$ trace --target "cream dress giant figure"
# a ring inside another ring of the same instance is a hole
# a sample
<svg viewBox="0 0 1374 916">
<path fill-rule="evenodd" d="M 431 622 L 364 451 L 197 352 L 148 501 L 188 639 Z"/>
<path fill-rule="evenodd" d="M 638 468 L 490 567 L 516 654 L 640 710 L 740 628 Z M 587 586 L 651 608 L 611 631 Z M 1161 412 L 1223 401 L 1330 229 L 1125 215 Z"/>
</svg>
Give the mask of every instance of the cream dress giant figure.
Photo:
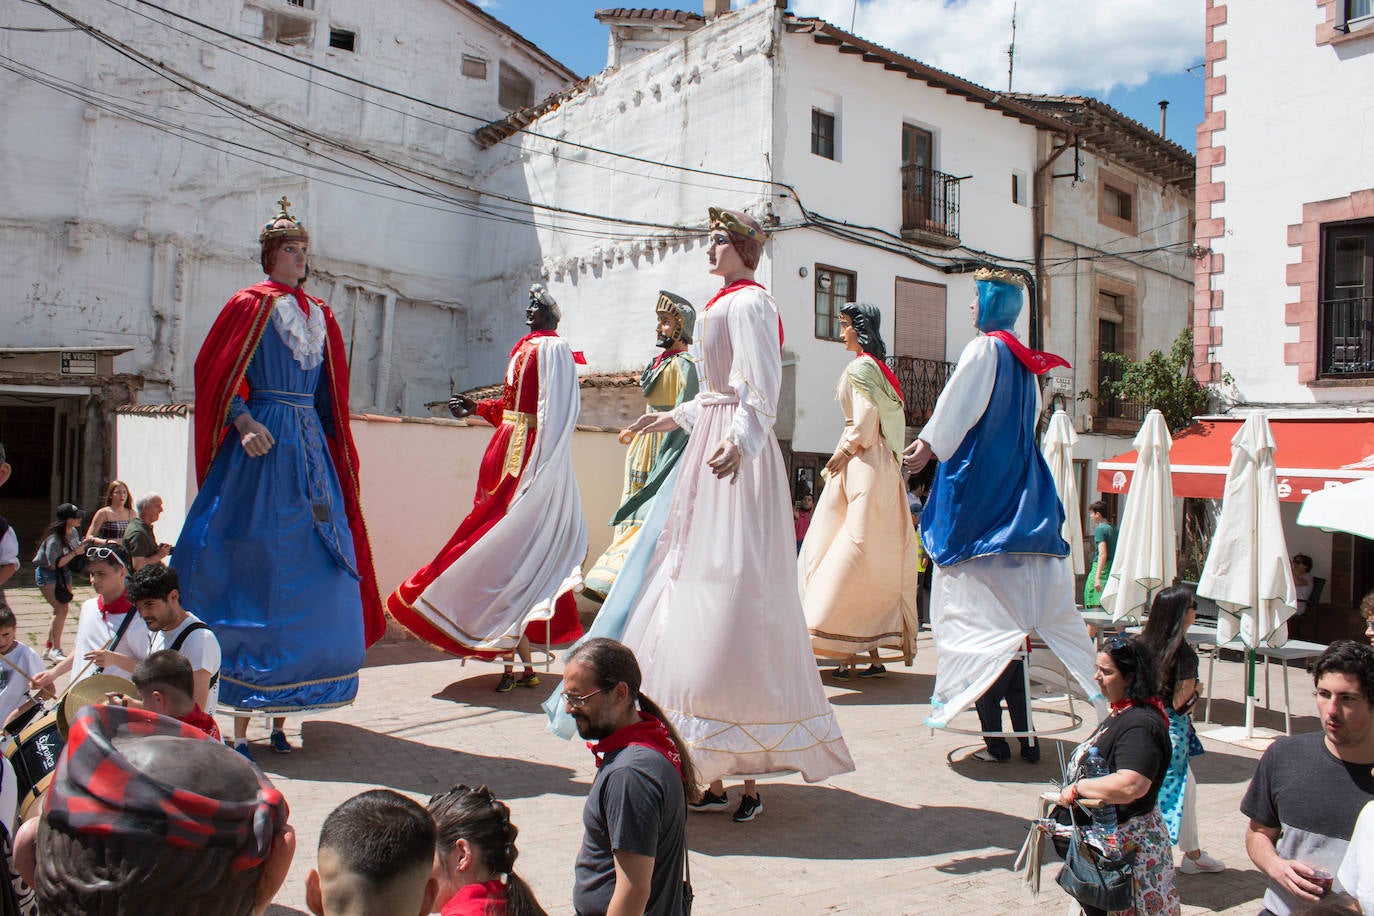
<svg viewBox="0 0 1374 916">
<path fill-rule="evenodd" d="M 812 783 L 854 768 L 815 665 L 795 584 L 795 539 L 786 474 L 773 427 L 781 383 L 780 324 L 776 303 L 753 278 L 763 230 L 746 214 L 711 210 L 710 270 L 727 283 L 698 317 L 700 394 L 670 412 L 644 415 L 629 428 L 635 432 L 669 430 L 679 426 L 690 431 L 665 526 L 640 584 L 617 582 L 638 592 L 623 638 L 645 669 L 642 688 L 670 717 L 689 747 L 702 779 L 713 784 L 703 806 L 725 808 L 723 777 L 746 776 L 745 797 L 734 819 L 749 820 L 762 809 L 751 778 L 798 772 Z M 747 263 L 736 247 L 752 250 L 754 261 Z"/>
<path fill-rule="evenodd" d="M 836 396 L 846 419 L 844 432 L 825 470 L 826 480 L 798 559 L 798 584 L 815 655 L 841 658 L 836 676 L 847 677 L 851 657 L 868 651 L 874 660 L 863 676 L 881 676 L 886 672 L 878 659 L 878 649 L 895 649 L 909 666 L 914 656 L 919 623 L 916 609 L 917 565 L 916 537 L 906 499 L 899 456 L 904 444 L 905 416 L 900 393 L 882 362 L 886 352 L 879 331 L 880 312 L 874 305 L 851 303 L 840 310 L 840 334 L 847 350 L 856 354 L 839 379 Z"/>
</svg>

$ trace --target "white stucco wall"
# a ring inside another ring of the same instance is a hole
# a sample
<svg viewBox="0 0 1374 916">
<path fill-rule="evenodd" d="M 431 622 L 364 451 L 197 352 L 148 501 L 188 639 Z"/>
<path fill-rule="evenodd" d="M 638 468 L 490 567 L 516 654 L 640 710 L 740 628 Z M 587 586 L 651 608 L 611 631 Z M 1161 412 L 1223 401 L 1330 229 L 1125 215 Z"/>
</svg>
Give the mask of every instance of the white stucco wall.
<svg viewBox="0 0 1374 916">
<path fill-rule="evenodd" d="M 130 487 L 132 501 L 149 492 L 157 492 L 163 498 L 163 513 L 154 526 L 159 542 L 175 544 L 196 491 L 191 420 L 189 416 L 120 414 L 116 418 L 116 458 L 114 479 L 124 480 Z"/>
<path fill-rule="evenodd" d="M 1219 316 L 1224 339 L 1215 352 L 1222 369 L 1233 374 L 1239 395 L 1248 402 L 1297 404 L 1370 399 L 1370 387 L 1316 390 L 1298 382 L 1297 368 L 1284 363 L 1284 343 L 1297 341 L 1297 329 L 1285 325 L 1285 304 L 1297 301 L 1299 291 L 1286 285 L 1286 266 L 1298 260 L 1300 249 L 1288 247 L 1287 226 L 1303 221 L 1302 204 L 1340 197 L 1374 185 L 1368 152 L 1374 144 L 1374 96 L 1366 90 L 1374 79 L 1374 38 L 1340 45 L 1316 45 L 1315 30 L 1327 12 L 1313 3 L 1296 4 L 1273 0 L 1227 4 L 1227 22 L 1215 28 L 1215 39 L 1226 42 L 1226 57 L 1215 64 L 1215 75 L 1226 77 L 1226 92 L 1214 101 L 1215 110 L 1226 112 L 1226 128 L 1213 134 L 1213 143 L 1226 145 L 1224 164 L 1213 167 L 1213 180 L 1225 182 L 1225 200 L 1214 205 L 1213 215 L 1225 217 L 1225 235 L 1209 244 L 1225 258 L 1223 274 L 1213 277 L 1213 288 L 1225 291 L 1224 305 Z"/>
<path fill-rule="evenodd" d="M 230 293 L 259 279 L 256 235 L 284 193 L 312 234 L 312 292 L 334 300 L 351 352 L 370 366 L 354 375 L 353 404 L 386 410 L 440 395 L 505 358 L 466 316 L 490 308 L 473 294 L 466 250 L 483 225 L 446 202 L 308 167 L 323 162 L 262 132 L 264 117 L 234 118 L 76 32 L 0 32 L 0 53 L 80 86 L 95 87 L 136 111 L 212 136 L 183 139 L 63 95 L 11 73 L 0 74 L 0 119 L 25 128 L 0 135 L 0 248 L 0 308 L 9 318 L 8 346 L 131 345 L 115 368 L 147 377 L 144 402 L 187 400 L 192 392 L 191 363 L 209 325 Z M 497 103 L 500 63 L 506 60 L 533 80 L 536 99 L 569 82 L 567 73 L 459 5 L 436 0 L 379 5 L 357 0 L 315 0 L 313 11 L 275 4 L 178 0 L 177 11 L 237 35 L 259 37 L 266 9 L 315 19 L 310 46 L 273 45 L 288 55 L 476 115 L 476 120 L 385 95 L 224 39 L 213 39 L 252 60 L 182 35 L 100 0 L 78 0 L 63 7 L 172 68 L 300 126 L 373 151 L 398 169 L 422 169 L 436 178 L 423 180 L 341 152 L 328 168 L 365 170 L 403 186 L 418 186 L 469 200 L 477 152 L 469 133 L 484 120 L 505 115 Z M 47 28 L 64 24 L 38 8 L 10 4 L 0 11 L 0 24 Z M 355 53 L 328 48 L 331 25 L 357 32 Z M 461 76 L 463 53 L 488 60 L 486 81 Z M 394 301 L 390 351 L 379 352 L 388 294 Z M 327 86 L 365 97 L 369 103 L 331 91 Z"/>
</svg>

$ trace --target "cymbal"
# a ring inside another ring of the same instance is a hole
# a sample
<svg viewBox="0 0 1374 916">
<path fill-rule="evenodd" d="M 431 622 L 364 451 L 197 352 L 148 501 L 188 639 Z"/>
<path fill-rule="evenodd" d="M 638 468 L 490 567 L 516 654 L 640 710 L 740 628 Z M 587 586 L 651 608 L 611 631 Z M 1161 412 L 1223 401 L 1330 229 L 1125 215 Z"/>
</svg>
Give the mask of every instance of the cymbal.
<svg viewBox="0 0 1374 916">
<path fill-rule="evenodd" d="M 78 711 L 86 706 L 106 702 L 106 693 L 122 693 L 132 697 L 138 697 L 138 691 L 134 684 L 122 677 L 103 673 L 90 676 L 77 683 L 66 694 L 58 710 L 58 723 L 61 732 L 64 738 L 68 731 L 70 723 Z"/>
</svg>

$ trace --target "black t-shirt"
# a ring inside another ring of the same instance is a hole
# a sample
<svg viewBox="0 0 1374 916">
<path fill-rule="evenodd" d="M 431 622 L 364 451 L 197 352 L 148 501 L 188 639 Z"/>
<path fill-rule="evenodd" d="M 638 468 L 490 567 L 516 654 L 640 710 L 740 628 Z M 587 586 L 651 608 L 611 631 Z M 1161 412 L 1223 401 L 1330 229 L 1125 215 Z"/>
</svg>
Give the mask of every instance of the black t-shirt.
<svg viewBox="0 0 1374 916">
<path fill-rule="evenodd" d="M 1129 707 L 1113 715 L 1094 744 L 1107 762 L 1110 773 L 1125 769 L 1140 773 L 1150 779 L 1150 789 L 1143 797 L 1127 805 L 1116 805 L 1119 824 L 1142 814 L 1147 814 L 1155 808 L 1158 794 L 1168 769 L 1171 747 L 1167 723 L 1160 711 L 1151 705 Z"/>
<path fill-rule="evenodd" d="M 1184 680 L 1197 680 L 1199 673 L 1199 660 L 1196 651 L 1186 641 L 1178 647 L 1173 663 L 1173 669 L 1162 682 L 1159 693 L 1166 706 L 1172 705 L 1177 682 Z"/>
<path fill-rule="evenodd" d="M 584 809 L 584 840 L 575 867 L 574 907 L 579 916 L 606 913 L 615 889 L 614 850 L 619 850 L 652 857 L 654 862 L 646 916 L 680 916 L 684 911 L 683 888 L 685 845 L 685 799 L 679 771 L 659 752 L 644 746 L 632 745 L 607 756 L 595 778 Z"/>
</svg>

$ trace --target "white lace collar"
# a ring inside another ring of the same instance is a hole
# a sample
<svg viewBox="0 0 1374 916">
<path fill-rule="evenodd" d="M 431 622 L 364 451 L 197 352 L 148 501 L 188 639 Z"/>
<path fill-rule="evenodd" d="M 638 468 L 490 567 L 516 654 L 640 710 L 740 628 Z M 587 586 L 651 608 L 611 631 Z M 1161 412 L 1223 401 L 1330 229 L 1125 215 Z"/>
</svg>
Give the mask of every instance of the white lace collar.
<svg viewBox="0 0 1374 916">
<path fill-rule="evenodd" d="M 322 310 L 311 303 L 308 318 L 301 310 L 293 294 L 283 294 L 276 297 L 271 318 L 272 323 L 283 341 L 291 351 L 296 362 L 306 371 L 317 368 L 322 362 L 326 329 Z"/>
</svg>

